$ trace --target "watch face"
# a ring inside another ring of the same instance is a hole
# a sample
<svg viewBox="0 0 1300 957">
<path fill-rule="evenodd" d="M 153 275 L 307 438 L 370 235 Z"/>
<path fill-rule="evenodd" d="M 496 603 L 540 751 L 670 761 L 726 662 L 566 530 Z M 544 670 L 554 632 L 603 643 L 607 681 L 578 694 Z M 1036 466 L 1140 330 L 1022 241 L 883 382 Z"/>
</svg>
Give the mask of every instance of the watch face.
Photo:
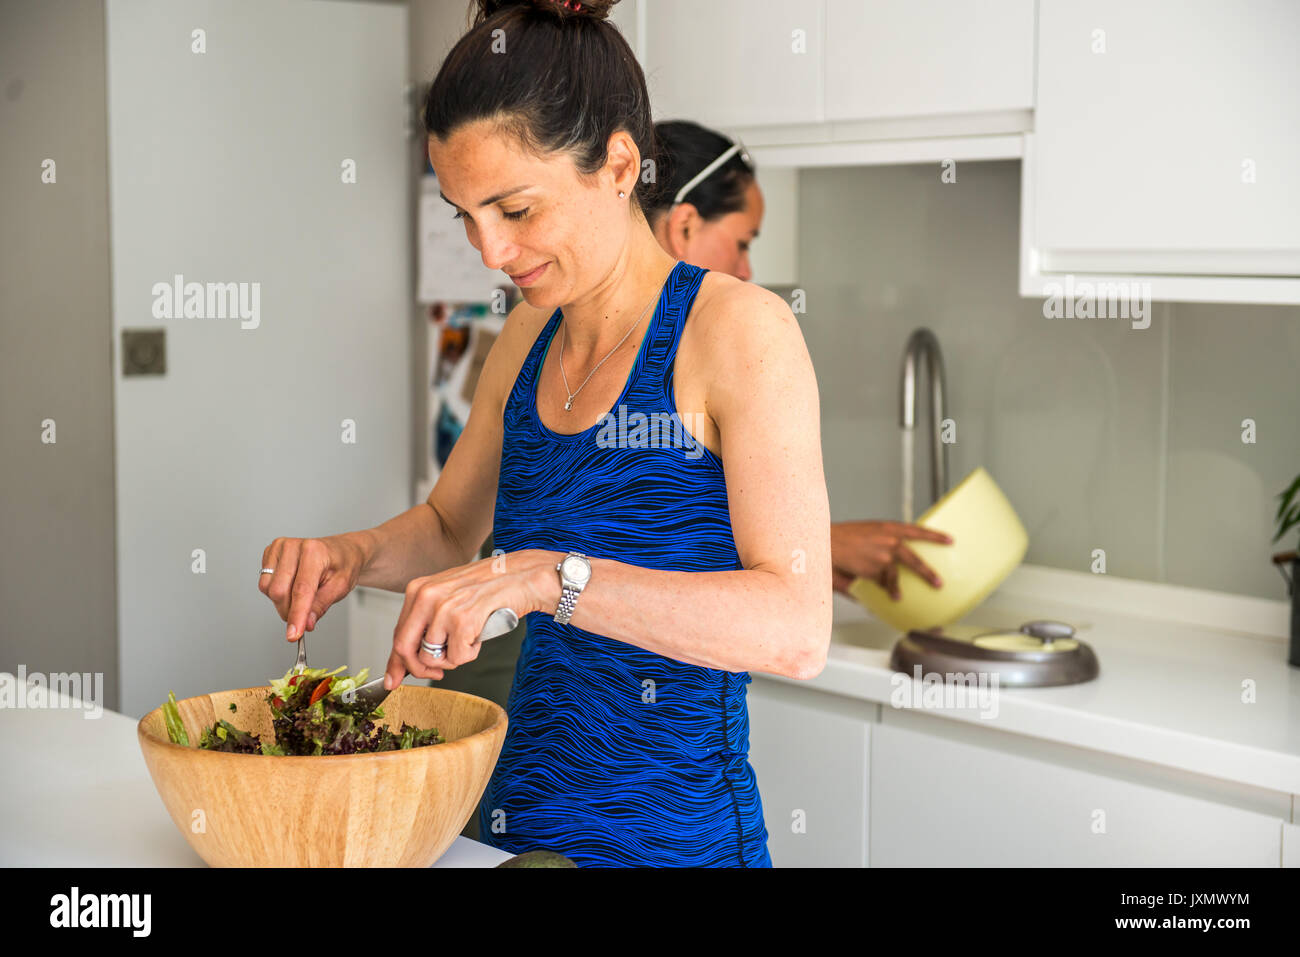
<svg viewBox="0 0 1300 957">
<path fill-rule="evenodd" d="M 579 583 L 585 582 L 588 578 L 590 574 L 590 567 L 583 559 L 570 556 L 564 559 L 562 570 L 565 577 Z"/>
</svg>

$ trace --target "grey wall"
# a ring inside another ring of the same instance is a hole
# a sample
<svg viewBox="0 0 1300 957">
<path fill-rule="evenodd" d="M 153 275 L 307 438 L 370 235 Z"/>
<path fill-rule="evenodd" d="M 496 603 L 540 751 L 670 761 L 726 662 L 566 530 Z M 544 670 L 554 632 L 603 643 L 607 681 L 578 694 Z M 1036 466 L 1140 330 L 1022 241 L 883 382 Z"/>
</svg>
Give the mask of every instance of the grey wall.
<svg viewBox="0 0 1300 957">
<path fill-rule="evenodd" d="M 1021 299 L 1017 292 L 1020 168 L 1019 162 L 959 163 L 957 183 L 942 184 L 938 164 L 800 171 L 800 284 L 807 292 L 808 314 L 799 318 L 819 377 L 826 470 L 833 520 L 899 517 L 901 476 L 897 418 L 899 365 L 906 336 L 922 324 L 935 331 L 943 348 L 957 441 L 949 453 L 953 483 L 982 463 L 1006 492 L 1030 532 L 1029 563 L 1088 571 L 1093 549 L 1105 549 L 1109 574 L 1278 599 L 1286 598 L 1283 580 L 1270 562 L 1276 496 L 1300 470 L 1300 307 L 1156 303 L 1151 327 L 1140 331 L 1119 320 L 1047 320 L 1040 299 Z M 1243 444 L 1241 422 L 1250 417 L 1257 425 L 1257 443 Z M 917 474 L 928 477 L 928 457 L 920 457 Z M 929 499 L 918 485 L 918 510 Z"/>
<path fill-rule="evenodd" d="M 105 21 L 102 0 L 5 0 L 0 11 L 0 253 L 0 535 L 0 670 L 103 672 L 106 707 L 117 708 L 119 695 L 114 558 L 114 470 L 105 74 Z M 41 422 L 48 418 L 56 421 L 56 444 L 41 443 Z M 43 185 L 41 164 L 47 158 L 55 160 L 57 183 Z"/>
</svg>

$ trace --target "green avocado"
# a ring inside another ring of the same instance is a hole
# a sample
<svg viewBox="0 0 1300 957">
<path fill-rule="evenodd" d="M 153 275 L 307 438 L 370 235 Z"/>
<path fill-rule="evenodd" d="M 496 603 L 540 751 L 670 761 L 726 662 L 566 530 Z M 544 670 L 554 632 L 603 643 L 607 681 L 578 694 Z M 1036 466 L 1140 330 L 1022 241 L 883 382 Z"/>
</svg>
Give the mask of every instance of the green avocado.
<svg viewBox="0 0 1300 957">
<path fill-rule="evenodd" d="M 577 866 L 572 860 L 558 853 L 544 850 L 534 850 L 511 858 L 497 865 L 498 868 L 576 868 Z"/>
</svg>

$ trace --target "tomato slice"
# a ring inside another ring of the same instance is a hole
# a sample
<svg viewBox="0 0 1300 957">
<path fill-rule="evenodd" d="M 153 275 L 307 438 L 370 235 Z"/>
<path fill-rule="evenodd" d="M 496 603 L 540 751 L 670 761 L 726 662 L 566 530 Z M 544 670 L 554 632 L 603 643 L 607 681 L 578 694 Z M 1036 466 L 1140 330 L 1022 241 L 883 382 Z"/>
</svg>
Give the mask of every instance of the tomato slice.
<svg viewBox="0 0 1300 957">
<path fill-rule="evenodd" d="M 326 695 L 331 685 L 333 677 L 326 677 L 314 689 L 309 701 L 309 705 L 315 703 Z"/>
</svg>

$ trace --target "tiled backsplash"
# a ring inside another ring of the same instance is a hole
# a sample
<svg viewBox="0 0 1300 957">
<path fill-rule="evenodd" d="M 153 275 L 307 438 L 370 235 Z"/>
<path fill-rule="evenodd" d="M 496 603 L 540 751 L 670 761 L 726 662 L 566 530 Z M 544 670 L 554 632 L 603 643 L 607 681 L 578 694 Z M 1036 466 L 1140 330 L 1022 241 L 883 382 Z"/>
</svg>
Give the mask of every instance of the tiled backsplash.
<svg viewBox="0 0 1300 957">
<path fill-rule="evenodd" d="M 906 338 L 915 327 L 928 326 L 940 340 L 946 366 L 948 415 L 956 421 L 956 442 L 949 447 L 950 485 L 983 464 L 1010 498 L 1030 533 L 1029 563 L 1086 571 L 1094 566 L 1094 550 L 1103 549 L 1108 574 L 1281 599 L 1286 588 L 1269 555 L 1296 542 L 1272 544 L 1277 496 L 1300 469 L 1300 306 L 1154 303 L 1148 329 L 1120 319 L 1046 319 L 1042 301 L 1018 295 L 1019 162 L 959 163 L 957 183 L 942 183 L 940 165 L 810 169 L 800 172 L 800 276 L 808 311 L 798 317 L 815 364 L 821 397 L 823 447 L 833 520 L 900 517 L 901 454 L 898 423 L 899 368 Z M 917 512 L 928 503 L 928 448 L 924 431 L 917 441 Z M 1242 442 L 1245 419 L 1255 422 L 1256 442 Z"/>
</svg>

